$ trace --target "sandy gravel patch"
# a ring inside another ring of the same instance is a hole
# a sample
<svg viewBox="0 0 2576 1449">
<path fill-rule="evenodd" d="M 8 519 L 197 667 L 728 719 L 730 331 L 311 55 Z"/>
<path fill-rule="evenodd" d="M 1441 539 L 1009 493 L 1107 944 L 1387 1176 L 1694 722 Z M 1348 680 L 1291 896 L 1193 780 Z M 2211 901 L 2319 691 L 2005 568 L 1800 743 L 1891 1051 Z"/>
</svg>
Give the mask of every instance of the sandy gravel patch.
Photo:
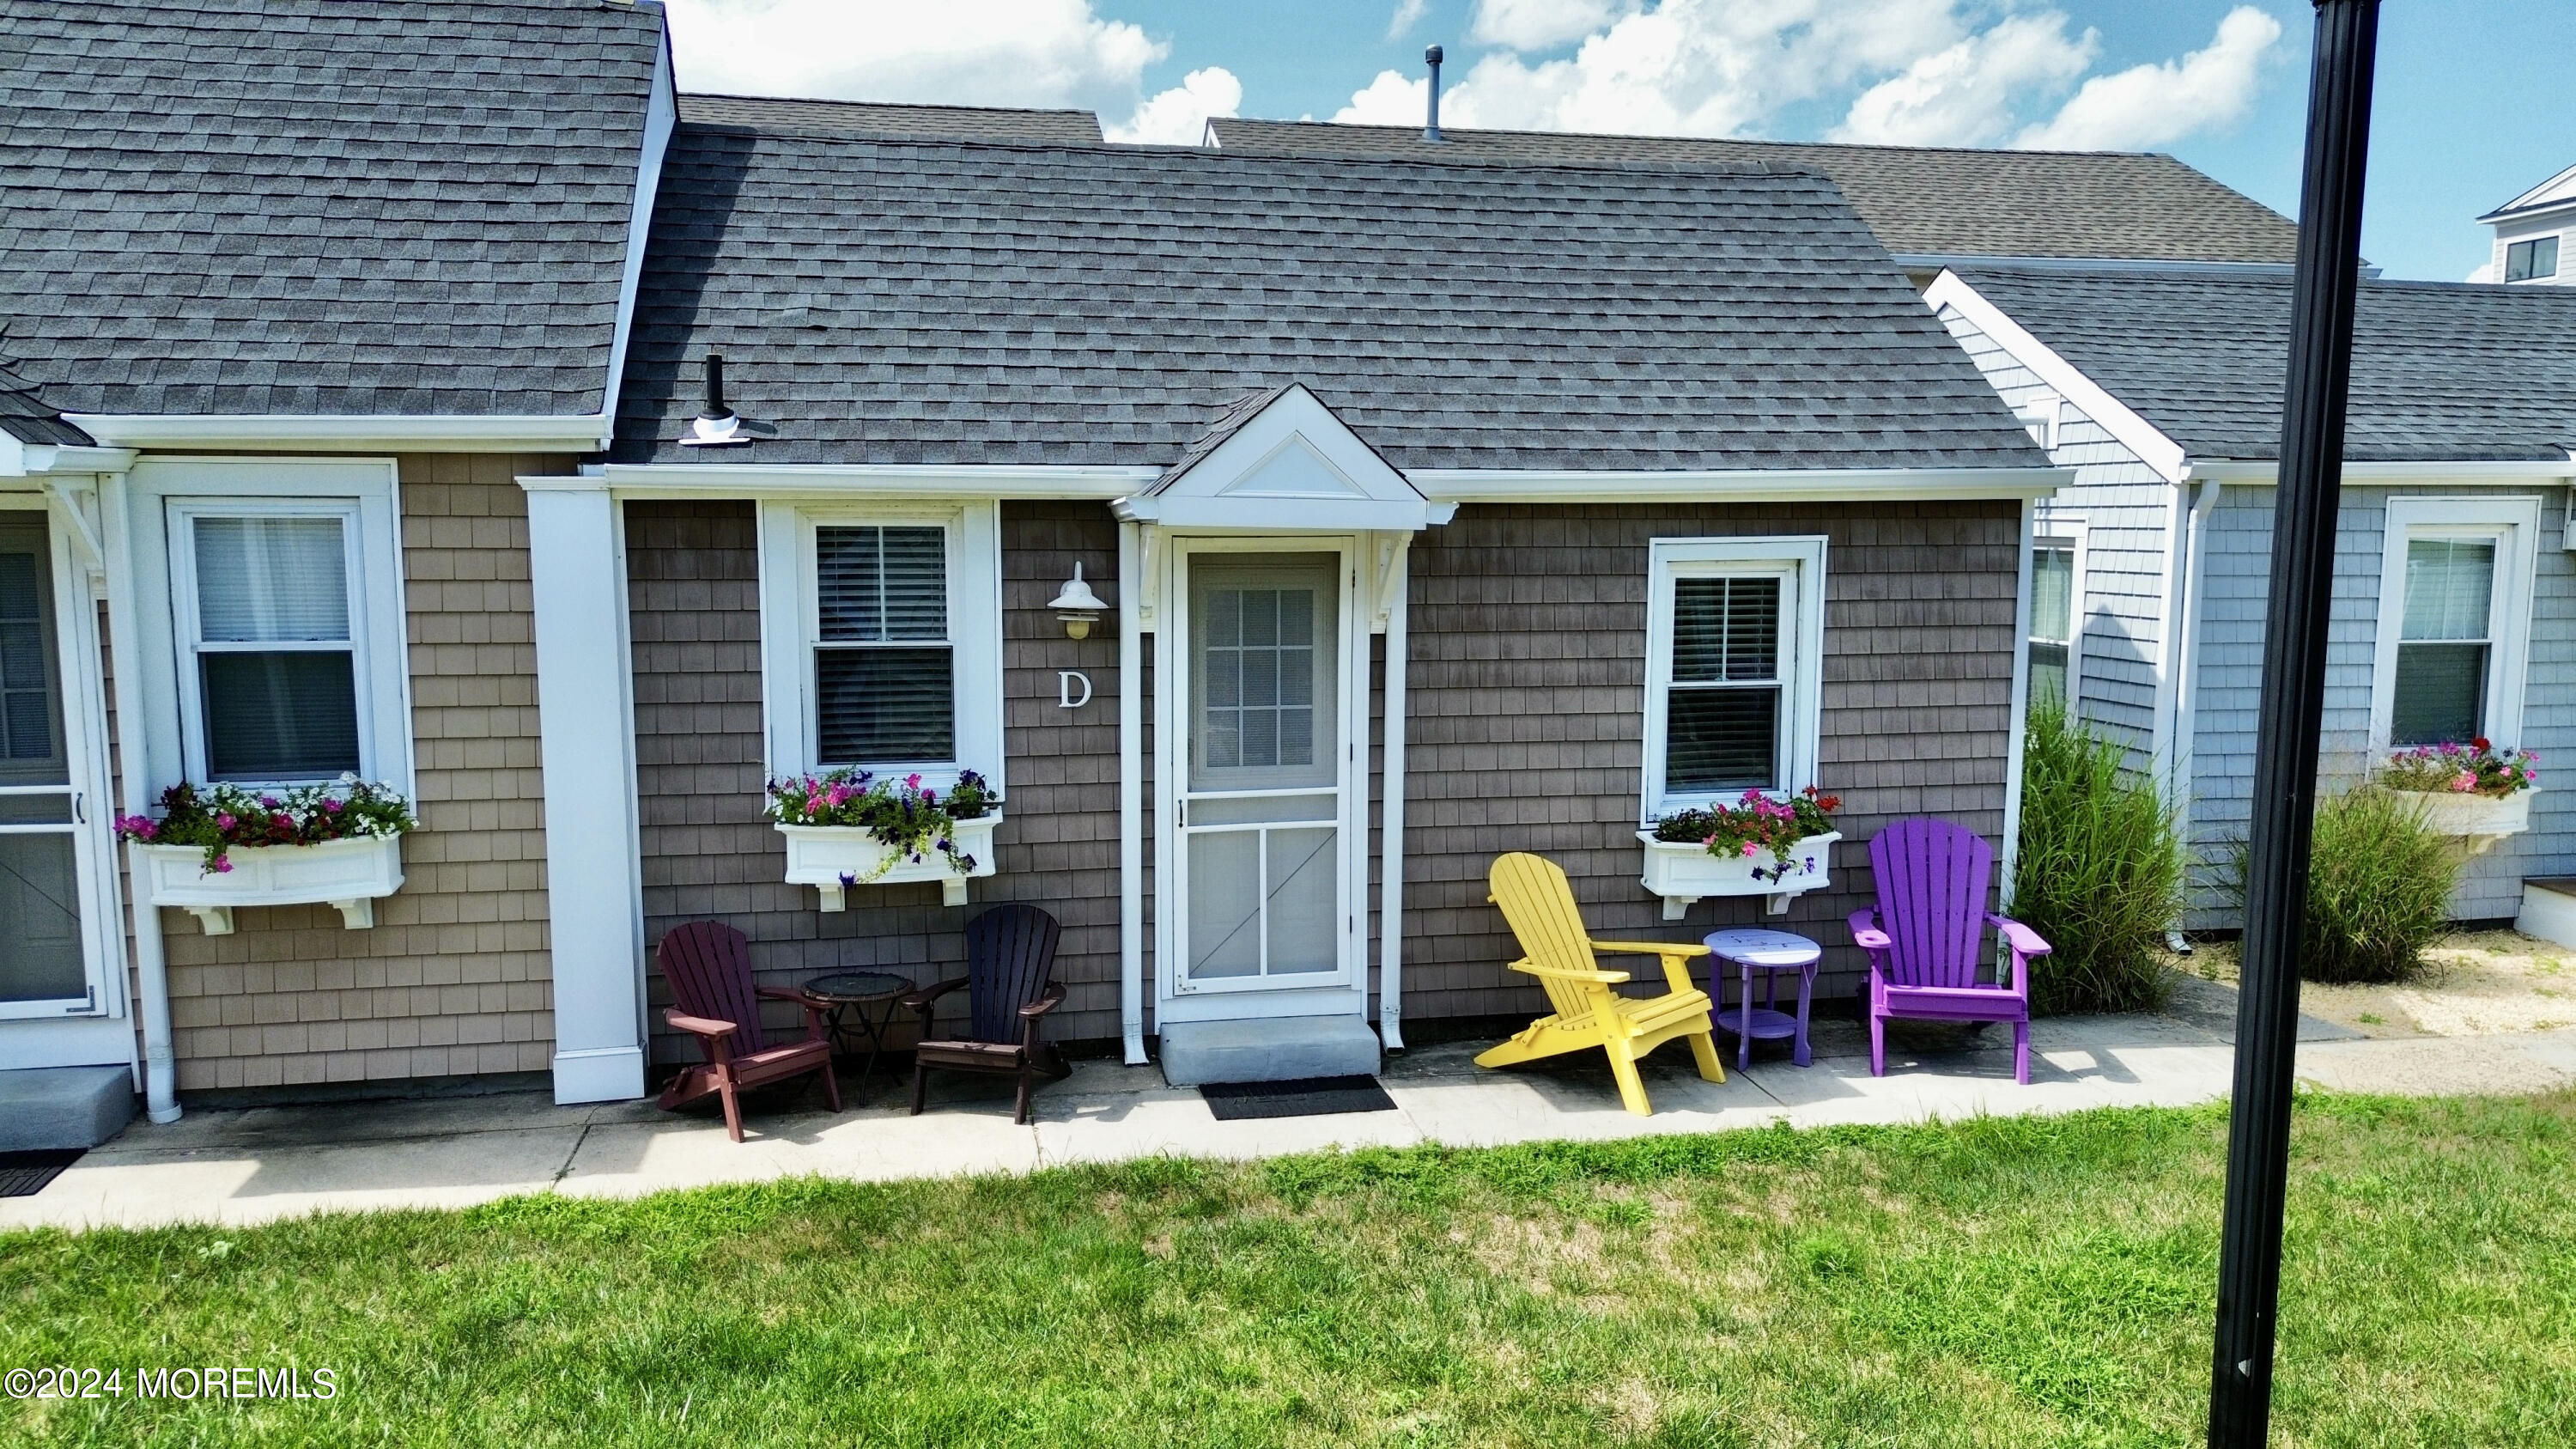
<svg viewBox="0 0 2576 1449">
<path fill-rule="evenodd" d="M 2455 1037 L 2576 1027 L 2576 950 L 2506 930 L 2450 933 L 2426 952 L 2426 969 L 2407 982 L 2388 985 L 2302 984 L 2301 1011 L 2373 1037 L 2437 1036 Z M 2174 963 L 2182 971 L 2233 984 L 2238 976 L 2235 942 L 2202 942 L 2194 956 Z"/>
</svg>

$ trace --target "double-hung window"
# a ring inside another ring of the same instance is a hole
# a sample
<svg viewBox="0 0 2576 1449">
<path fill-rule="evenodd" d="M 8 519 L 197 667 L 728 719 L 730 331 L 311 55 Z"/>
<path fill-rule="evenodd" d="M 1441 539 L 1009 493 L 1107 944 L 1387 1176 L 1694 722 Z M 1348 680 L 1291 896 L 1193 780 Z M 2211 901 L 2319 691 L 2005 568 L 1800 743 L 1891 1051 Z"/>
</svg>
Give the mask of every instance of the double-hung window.
<svg viewBox="0 0 2576 1449">
<path fill-rule="evenodd" d="M 782 774 L 855 765 L 877 773 L 919 773 L 941 788 L 968 768 L 998 780 L 1001 763 L 1000 628 L 997 515 L 991 504 L 867 509 L 780 501 L 762 505 L 764 655 L 771 770 Z"/>
<path fill-rule="evenodd" d="M 356 505 L 316 503 L 268 505 L 189 504 L 174 509 L 171 540 L 182 712 L 192 776 L 213 781 L 256 783 L 317 782 L 371 771 L 366 747 L 366 633 L 362 590 L 353 586 L 359 569 Z"/>
<path fill-rule="evenodd" d="M 1783 795 L 1814 783 L 1819 715 L 1825 539 L 1793 538 L 1659 539 L 1650 546 L 1643 816 L 1648 820 L 1681 809 L 1733 801 L 1748 789 Z"/>
<path fill-rule="evenodd" d="M 2081 543 L 2073 536 L 2043 536 L 2033 540 L 2031 614 L 2027 647 L 2029 656 L 2027 698 L 2033 704 L 2049 697 L 2066 703 L 2074 698 L 2077 661 L 2076 630 L 2081 608 Z"/>
<path fill-rule="evenodd" d="M 2492 499 L 2395 498 L 2388 504 L 2373 701 L 2375 736 L 2389 748 L 2404 748 L 2489 737 L 2504 746 L 2518 745 L 2538 515 L 2536 500 L 2509 497 Z"/>
</svg>

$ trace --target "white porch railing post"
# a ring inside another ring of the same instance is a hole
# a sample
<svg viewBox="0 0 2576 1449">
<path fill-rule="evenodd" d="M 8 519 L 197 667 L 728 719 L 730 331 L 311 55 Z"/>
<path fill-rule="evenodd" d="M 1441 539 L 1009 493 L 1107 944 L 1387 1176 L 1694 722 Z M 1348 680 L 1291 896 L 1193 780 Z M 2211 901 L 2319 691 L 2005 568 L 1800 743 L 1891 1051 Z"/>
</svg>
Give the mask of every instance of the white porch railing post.
<svg viewBox="0 0 2576 1449">
<path fill-rule="evenodd" d="M 527 478 L 544 801 L 555 1027 L 554 1084 L 558 1103 L 631 1099 L 644 1094 L 646 1047 L 640 860 L 625 566 L 618 506 L 603 484 L 586 478 Z"/>
</svg>

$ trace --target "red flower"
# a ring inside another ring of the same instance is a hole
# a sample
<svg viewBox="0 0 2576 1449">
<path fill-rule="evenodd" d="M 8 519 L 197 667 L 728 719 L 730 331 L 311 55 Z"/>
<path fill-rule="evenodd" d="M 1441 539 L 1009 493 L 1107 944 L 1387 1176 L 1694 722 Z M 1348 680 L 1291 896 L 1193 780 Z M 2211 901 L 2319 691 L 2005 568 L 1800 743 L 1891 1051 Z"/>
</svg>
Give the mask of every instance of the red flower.
<svg viewBox="0 0 2576 1449">
<path fill-rule="evenodd" d="M 2474 737 L 2471 742 L 2474 748 L 2482 752 L 2489 751 L 2492 747 L 2490 740 L 2485 737 Z"/>
</svg>

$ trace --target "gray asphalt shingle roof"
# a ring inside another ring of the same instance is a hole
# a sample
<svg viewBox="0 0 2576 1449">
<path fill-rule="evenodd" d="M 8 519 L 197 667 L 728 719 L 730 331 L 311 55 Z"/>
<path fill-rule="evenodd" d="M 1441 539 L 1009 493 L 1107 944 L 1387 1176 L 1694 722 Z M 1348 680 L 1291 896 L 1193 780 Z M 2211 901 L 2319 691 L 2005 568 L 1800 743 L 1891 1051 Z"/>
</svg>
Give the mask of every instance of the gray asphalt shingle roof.
<svg viewBox="0 0 2576 1449">
<path fill-rule="evenodd" d="M 1999 309 L 2197 458 L 2259 460 L 2277 459 L 2291 298 L 2289 277 L 1960 268 L 1959 275 Z M 2576 443 L 2576 289 L 2364 280 L 2358 294 L 2346 458 L 2355 461 L 2563 459 Z"/>
<path fill-rule="evenodd" d="M 584 414 L 602 408 L 650 86 L 661 43 L 658 9 L 590 0 L 192 0 L 10 0 L 0 8 L 0 300 L 8 352 L 65 412 L 239 414 Z"/>
<path fill-rule="evenodd" d="M 2290 263 L 2295 255 L 2295 223 L 2168 155 L 2153 153 L 2028 151 L 1446 129 L 1444 143 L 1425 142 L 1418 128 L 1216 118 L 1209 123 L 1223 148 L 1277 154 L 1365 156 L 1439 156 L 1450 160 L 1571 164 L 1648 163 L 1746 168 L 1766 165 L 1813 172 L 1832 178 L 1889 251 L 1898 254 Z"/>
<path fill-rule="evenodd" d="M 1396 466 L 1612 469 L 2040 466 L 2046 462 L 1830 184 L 1805 176 L 1646 169 L 1461 166 L 1410 161 L 1256 157 L 1193 149 L 1073 148 L 843 140 L 682 126 L 664 173 L 622 401 L 616 457 L 676 461 L 698 451 L 674 446 L 700 401 L 700 357 L 723 352 L 733 405 L 776 431 L 747 451 L 758 462 L 1169 464 L 1243 395 L 1300 380 Z"/>
<path fill-rule="evenodd" d="M 1095 113 L 1080 110 L 977 107 L 684 93 L 677 97 L 678 118 L 685 122 L 814 134 L 963 140 L 1028 141 L 1075 144 L 1103 142 L 1103 134 Z"/>
<path fill-rule="evenodd" d="M 39 445 L 88 446 L 95 442 L 83 430 L 62 420 L 58 409 L 44 399 L 39 388 L 4 363 L 0 363 L 0 430 L 23 443 Z"/>
</svg>

